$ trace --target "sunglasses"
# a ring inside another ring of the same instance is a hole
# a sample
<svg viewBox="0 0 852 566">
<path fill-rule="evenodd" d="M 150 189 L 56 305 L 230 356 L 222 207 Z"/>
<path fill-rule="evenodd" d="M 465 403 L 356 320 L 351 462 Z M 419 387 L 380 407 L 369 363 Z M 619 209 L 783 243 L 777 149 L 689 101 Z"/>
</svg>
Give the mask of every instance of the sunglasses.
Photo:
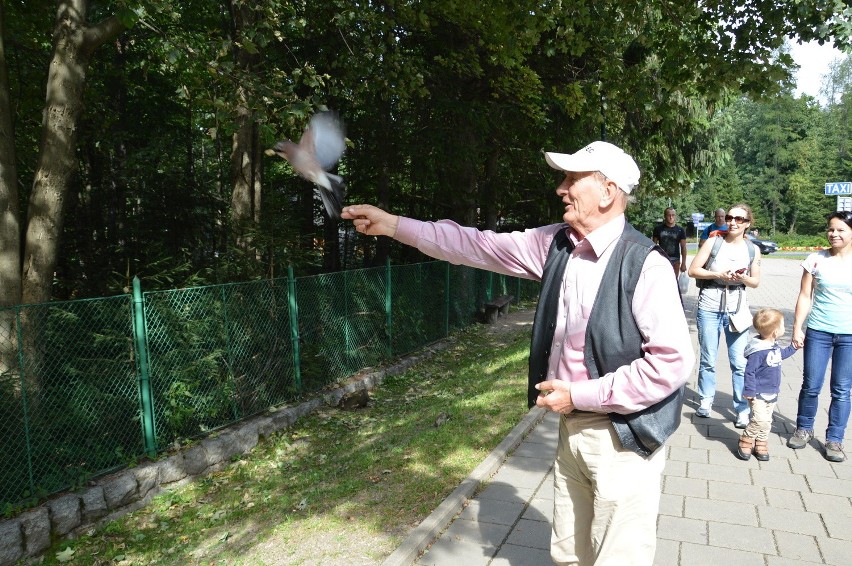
<svg viewBox="0 0 852 566">
<path fill-rule="evenodd" d="M 729 222 L 736 221 L 736 223 L 741 224 L 745 222 L 750 222 L 750 219 L 742 216 L 737 216 L 727 215 L 724 217 L 726 222 Z"/>
</svg>

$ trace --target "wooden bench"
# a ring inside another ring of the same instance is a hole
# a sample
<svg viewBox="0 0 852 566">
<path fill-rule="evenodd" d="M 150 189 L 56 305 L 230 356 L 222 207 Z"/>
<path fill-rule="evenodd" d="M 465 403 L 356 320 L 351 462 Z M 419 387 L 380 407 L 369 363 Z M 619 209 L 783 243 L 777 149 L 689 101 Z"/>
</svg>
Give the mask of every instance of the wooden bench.
<svg viewBox="0 0 852 566">
<path fill-rule="evenodd" d="M 492 324 L 496 322 L 499 316 L 507 314 L 509 309 L 509 306 L 514 297 L 511 295 L 504 295 L 495 298 L 485 304 L 485 318 L 487 323 Z"/>
</svg>

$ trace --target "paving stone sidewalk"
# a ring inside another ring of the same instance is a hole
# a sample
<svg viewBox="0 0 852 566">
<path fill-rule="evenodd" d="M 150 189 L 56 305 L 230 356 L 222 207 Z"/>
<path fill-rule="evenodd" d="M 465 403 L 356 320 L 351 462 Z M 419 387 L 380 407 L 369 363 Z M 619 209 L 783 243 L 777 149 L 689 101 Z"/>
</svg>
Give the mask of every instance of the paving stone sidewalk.
<svg viewBox="0 0 852 566">
<path fill-rule="evenodd" d="M 693 416 L 697 405 L 697 373 L 690 379 L 680 428 L 667 444 L 667 459 L 659 517 L 656 565 L 663 566 L 789 566 L 807 564 L 852 565 L 852 462 L 832 463 L 824 459 L 822 443 L 827 422 L 828 386 L 824 387 L 815 429 L 818 437 L 805 449 L 795 451 L 784 446 L 795 427 L 797 397 L 801 381 L 803 355 L 799 352 L 784 362 L 782 390 L 773 421 L 769 462 L 741 461 L 734 455 L 740 431 L 733 427 L 730 373 L 725 347 L 720 347 L 717 392 L 713 414 L 707 420 Z M 476 473 L 493 473 L 489 480 L 474 478 L 464 484 L 423 525 L 426 532 L 410 538 L 384 564 L 410 564 L 440 566 L 542 566 L 551 564 L 548 548 L 552 515 L 552 467 L 557 437 L 558 416 L 534 409 L 490 457 Z M 788 343 L 801 273 L 800 261 L 781 257 L 763 257 L 761 287 L 748 291 L 753 310 L 768 305 L 784 312 L 788 331 L 781 343 Z M 697 291 L 693 282 L 684 302 L 696 351 L 697 347 L 694 318 Z M 433 541 L 427 552 L 417 559 L 417 552 L 426 544 L 417 541 Z M 531 314 L 517 312 L 518 323 L 528 324 Z"/>
</svg>

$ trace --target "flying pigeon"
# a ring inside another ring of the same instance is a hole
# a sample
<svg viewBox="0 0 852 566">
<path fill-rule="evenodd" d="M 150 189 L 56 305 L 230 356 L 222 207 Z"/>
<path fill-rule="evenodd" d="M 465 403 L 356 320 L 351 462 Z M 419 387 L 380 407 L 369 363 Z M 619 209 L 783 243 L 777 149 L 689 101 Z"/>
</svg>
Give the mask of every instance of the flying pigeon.
<svg viewBox="0 0 852 566">
<path fill-rule="evenodd" d="M 345 149 L 345 141 L 342 123 L 335 112 L 325 111 L 313 115 L 298 144 L 288 140 L 278 141 L 270 152 L 287 160 L 299 175 L 317 185 L 328 216 L 332 219 L 339 219 L 345 194 L 345 186 L 343 177 L 327 172 L 336 165 Z"/>
</svg>

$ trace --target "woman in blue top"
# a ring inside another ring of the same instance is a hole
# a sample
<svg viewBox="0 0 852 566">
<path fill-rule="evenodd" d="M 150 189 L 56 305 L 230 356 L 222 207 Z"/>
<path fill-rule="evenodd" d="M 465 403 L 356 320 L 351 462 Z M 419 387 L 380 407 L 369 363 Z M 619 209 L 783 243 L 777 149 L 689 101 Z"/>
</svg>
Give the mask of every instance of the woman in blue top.
<svg viewBox="0 0 852 566">
<path fill-rule="evenodd" d="M 850 414 L 850 391 L 852 387 L 852 212 L 836 212 L 829 215 L 827 236 L 831 248 L 810 254 L 802 265 L 804 270 L 794 316 L 793 343 L 799 346 L 804 345 L 804 361 L 803 381 L 798 400 L 797 428 L 787 444 L 790 448 L 799 449 L 807 445 L 814 435 L 814 421 L 818 406 L 818 396 L 822 388 L 829 359 L 831 359 L 829 422 L 826 432 L 825 458 L 835 463 L 846 460 L 842 445 L 845 431 Z M 805 321 L 808 329 L 802 331 Z"/>
</svg>

